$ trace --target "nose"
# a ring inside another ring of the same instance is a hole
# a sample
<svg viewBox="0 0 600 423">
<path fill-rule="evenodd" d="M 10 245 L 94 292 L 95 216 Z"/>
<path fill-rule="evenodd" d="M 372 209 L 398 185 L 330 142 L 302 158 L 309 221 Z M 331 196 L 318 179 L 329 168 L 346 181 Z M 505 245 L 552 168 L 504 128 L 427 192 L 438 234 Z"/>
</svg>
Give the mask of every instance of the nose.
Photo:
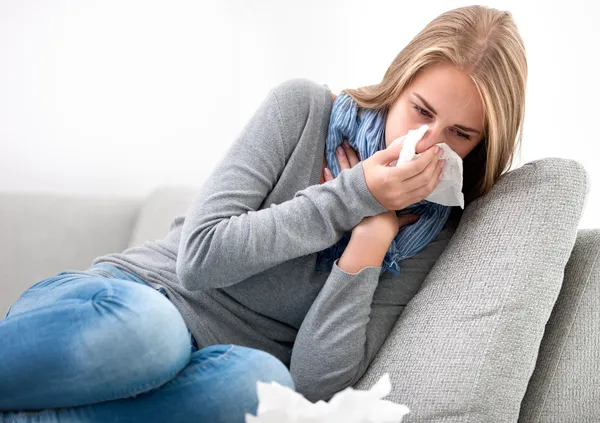
<svg viewBox="0 0 600 423">
<path fill-rule="evenodd" d="M 419 154 L 423 153 L 431 147 L 439 143 L 444 143 L 445 141 L 443 140 L 442 133 L 443 129 L 438 128 L 430 125 L 428 129 L 419 142 L 415 145 L 415 153 Z"/>
</svg>

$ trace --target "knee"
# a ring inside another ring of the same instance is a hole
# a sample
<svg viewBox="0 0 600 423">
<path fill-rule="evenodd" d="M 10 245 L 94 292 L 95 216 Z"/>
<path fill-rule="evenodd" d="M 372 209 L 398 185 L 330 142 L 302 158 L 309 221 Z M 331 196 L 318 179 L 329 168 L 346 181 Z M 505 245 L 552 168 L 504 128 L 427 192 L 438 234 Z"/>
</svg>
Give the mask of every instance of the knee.
<svg viewBox="0 0 600 423">
<path fill-rule="evenodd" d="M 295 389 L 294 383 L 288 368 L 278 359 L 274 356 L 262 350 L 239 346 L 234 346 L 234 352 L 240 357 L 240 361 L 245 368 L 244 377 L 248 379 L 248 383 L 252 383 L 256 388 L 256 382 L 260 381 L 265 383 L 276 382 L 291 389 Z"/>
<path fill-rule="evenodd" d="M 98 343 L 102 339 L 106 339 L 106 332 L 112 335 L 110 342 L 112 347 L 121 358 L 128 357 L 132 361 L 139 361 L 143 357 L 143 365 L 150 369 L 155 365 L 160 370 L 166 362 L 182 367 L 189 361 L 191 350 L 189 334 L 187 327 L 181 315 L 175 306 L 164 296 L 152 289 L 139 284 L 129 283 L 124 282 L 122 286 L 113 285 L 112 292 L 100 292 L 90 301 L 99 314 L 104 314 L 104 318 L 98 320 L 85 331 L 92 344 Z"/>
<path fill-rule="evenodd" d="M 223 380 L 235 380 L 234 384 L 228 385 L 227 390 L 228 395 L 235 395 L 237 399 L 245 398 L 247 403 L 257 400 L 256 390 L 258 382 L 276 382 L 291 389 L 295 388 L 290 372 L 282 362 L 274 356 L 261 350 L 237 345 L 213 345 L 204 348 L 193 354 L 190 363 L 190 367 L 202 367 L 206 373 L 214 374 L 214 381 Z"/>
<path fill-rule="evenodd" d="M 192 358 L 183 377 L 190 377 L 197 378 L 194 384 L 190 384 L 196 392 L 184 396 L 191 398 L 203 397 L 207 399 L 202 409 L 197 410 L 199 421 L 223 422 L 236 421 L 242 421 L 247 413 L 255 415 L 258 408 L 257 382 L 276 382 L 289 388 L 294 389 L 292 378 L 286 366 L 279 360 L 271 354 L 255 349 L 234 345 L 213 345 L 202 349 L 192 354 Z"/>
</svg>

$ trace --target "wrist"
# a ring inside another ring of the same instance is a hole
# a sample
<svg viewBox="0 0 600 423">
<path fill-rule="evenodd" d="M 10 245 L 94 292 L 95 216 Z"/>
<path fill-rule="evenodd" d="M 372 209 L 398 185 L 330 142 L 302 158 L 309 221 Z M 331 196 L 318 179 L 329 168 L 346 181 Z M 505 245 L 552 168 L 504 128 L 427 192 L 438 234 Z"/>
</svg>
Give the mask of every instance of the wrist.
<svg viewBox="0 0 600 423">
<path fill-rule="evenodd" d="M 381 266 L 390 244 L 382 244 L 381 239 L 374 240 L 371 238 L 366 238 L 358 237 L 353 233 L 349 242 L 338 262 L 338 267 L 348 273 L 356 273 L 366 267 L 375 266 Z"/>
<path fill-rule="evenodd" d="M 391 243 L 397 234 L 397 231 L 393 233 L 385 230 L 379 231 L 373 230 L 373 228 L 362 227 L 359 225 L 352 230 L 352 234 L 349 243 L 353 243 L 365 246 L 364 248 L 372 249 L 378 251 L 387 252 Z"/>
</svg>

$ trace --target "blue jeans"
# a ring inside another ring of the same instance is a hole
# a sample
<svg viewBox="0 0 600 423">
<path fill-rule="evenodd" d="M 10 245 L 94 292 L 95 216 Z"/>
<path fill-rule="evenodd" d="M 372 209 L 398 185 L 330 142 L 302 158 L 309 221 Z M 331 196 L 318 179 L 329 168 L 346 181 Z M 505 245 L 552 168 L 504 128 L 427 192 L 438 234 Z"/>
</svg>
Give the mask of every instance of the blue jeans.
<svg viewBox="0 0 600 423">
<path fill-rule="evenodd" d="M 4 320 L 0 320 L 0 422 L 173 422 L 245 422 L 245 413 L 256 414 L 257 404 L 256 381 L 275 381 L 290 388 L 294 387 L 289 371 L 277 358 L 263 351 L 235 345 L 213 345 L 199 350 L 181 315 L 163 290 L 156 290 L 135 275 L 106 263 L 99 263 L 84 271 L 70 270 L 41 281 L 26 290 L 10 308 Z"/>
</svg>

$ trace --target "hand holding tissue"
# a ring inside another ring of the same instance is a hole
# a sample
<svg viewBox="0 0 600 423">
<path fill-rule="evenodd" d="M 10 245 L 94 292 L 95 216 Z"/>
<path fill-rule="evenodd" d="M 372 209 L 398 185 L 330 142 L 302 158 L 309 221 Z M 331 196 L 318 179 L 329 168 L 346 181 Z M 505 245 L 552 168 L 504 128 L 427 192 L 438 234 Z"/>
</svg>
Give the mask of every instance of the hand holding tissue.
<svg viewBox="0 0 600 423">
<path fill-rule="evenodd" d="M 456 153 L 445 143 L 436 144 L 442 149 L 443 154 L 440 159 L 446 160 L 446 164 L 442 170 L 440 183 L 425 200 L 447 206 L 459 206 L 464 209 L 464 196 L 462 192 L 463 178 L 463 165 L 462 158 Z M 415 130 L 409 130 L 408 134 L 398 138 L 392 142 L 392 145 L 396 143 L 402 143 L 402 148 L 398 160 L 389 165 L 399 166 L 403 163 L 413 160 L 422 154 L 416 154 L 416 146 L 429 128 L 428 125 L 423 125 Z"/>
<path fill-rule="evenodd" d="M 387 372 L 370 390 L 366 391 L 355 390 L 350 387 L 334 395 L 328 403 L 321 401 L 313 403 L 291 389 L 274 382 L 269 383 L 257 382 L 258 404 L 257 416 L 246 414 L 246 423 L 330 423 L 334 422 L 355 423 L 399 423 L 410 410 L 405 406 L 381 399 L 389 394 L 391 390 L 391 384 Z"/>
</svg>

